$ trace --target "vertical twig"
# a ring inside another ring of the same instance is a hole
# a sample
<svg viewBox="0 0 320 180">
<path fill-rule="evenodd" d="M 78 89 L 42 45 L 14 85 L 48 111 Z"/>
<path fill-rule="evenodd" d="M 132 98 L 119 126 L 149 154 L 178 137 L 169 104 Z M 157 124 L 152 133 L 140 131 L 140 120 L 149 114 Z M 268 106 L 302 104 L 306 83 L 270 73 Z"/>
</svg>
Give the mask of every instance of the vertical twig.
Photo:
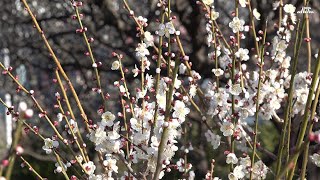
<svg viewBox="0 0 320 180">
<path fill-rule="evenodd" d="M 62 169 L 62 172 L 66 180 L 70 180 L 67 173 L 66 174 L 66 170 L 63 164 L 63 163 L 60 158 L 58 154 L 54 151 L 53 151 L 55 156 L 58 163 Z"/>
<path fill-rule="evenodd" d="M 11 178 L 12 173 L 15 162 L 17 155 L 15 152 L 16 148 L 18 144 L 21 139 L 21 135 L 22 127 L 23 123 L 19 120 L 18 122 L 17 120 L 17 126 L 15 130 L 13 143 L 9 151 L 10 156 L 9 161 L 9 163 L 5 176 L 7 180 L 10 180 Z"/>
<path fill-rule="evenodd" d="M 264 32 L 263 41 L 260 54 L 261 55 L 259 65 L 259 76 L 257 92 L 256 99 L 256 104 L 255 121 L 254 134 L 253 147 L 253 151 L 251 157 L 251 163 L 250 180 L 254 179 L 253 178 L 253 168 L 255 161 L 255 156 L 257 147 L 258 131 L 259 117 L 260 103 L 259 105 L 260 94 L 262 83 L 263 70 L 264 60 L 264 51 L 266 39 L 267 26 L 267 22 L 266 21 L 266 26 Z M 257 51 L 259 51 L 258 49 Z"/>
<path fill-rule="evenodd" d="M 282 25 L 283 10 L 283 0 L 280 0 L 279 5 L 279 17 L 278 22 L 279 30 Z"/>
<path fill-rule="evenodd" d="M 286 104 L 285 111 L 283 127 L 281 133 L 279 146 L 277 163 L 276 168 L 276 175 L 279 175 L 281 168 L 282 162 L 283 150 L 285 145 L 285 141 L 288 129 L 288 132 L 290 127 L 288 127 L 289 121 L 291 121 L 291 116 L 290 112 L 291 110 L 293 97 L 294 87 L 294 78 L 295 78 L 298 61 L 298 56 L 301 45 L 301 40 L 302 36 L 299 30 L 300 28 L 300 22 L 299 20 L 298 25 L 296 30 L 296 34 L 294 46 L 294 54 L 293 67 L 292 65 L 291 70 L 290 75 L 291 73 L 290 85 L 288 95 L 287 106 Z M 289 138 L 288 140 L 288 144 L 290 142 Z M 287 150 L 289 154 L 289 149 L 287 149 Z"/>
<path fill-rule="evenodd" d="M 30 96 L 35 105 L 41 113 L 43 113 L 44 116 L 46 120 L 54 131 L 60 140 L 63 141 L 63 138 L 59 131 L 56 128 L 51 121 L 51 120 L 45 112 L 39 103 L 35 98 L 32 93 L 31 93 L 16 79 L 10 71 L 8 71 L 6 67 L 0 62 L 0 68 L 2 68 L 5 72 L 6 70 L 7 75 L 18 85 L 19 89 L 26 93 L 26 94 Z"/>
<path fill-rule="evenodd" d="M 176 77 L 180 63 L 180 56 L 177 56 L 176 60 L 175 61 L 175 65 L 174 70 L 171 77 L 172 78 L 172 82 L 169 88 L 168 96 L 166 104 L 165 117 L 164 122 L 168 122 L 170 118 L 170 112 L 172 108 L 171 104 L 172 100 L 172 99 Z M 160 144 L 158 150 L 158 154 L 157 161 L 156 170 L 154 174 L 153 180 L 155 180 L 159 179 L 159 175 L 162 167 L 162 161 L 163 153 L 164 149 L 167 144 L 168 134 L 168 127 L 165 127 L 164 125 L 163 130 L 161 137 Z"/>
<path fill-rule="evenodd" d="M 33 168 L 29 162 L 25 160 L 21 155 L 20 158 L 24 163 L 25 164 L 28 166 L 29 170 L 33 172 L 40 180 L 41 180 L 45 179 Z"/>
<path fill-rule="evenodd" d="M 320 92 L 320 83 L 318 83 L 318 85 L 314 100 L 312 104 L 311 113 L 311 115 L 309 121 L 311 122 L 310 124 L 307 132 L 310 134 L 312 131 L 313 126 L 315 121 L 314 120 L 316 113 L 316 111 L 318 103 Z M 310 141 L 307 140 L 306 148 L 305 148 L 303 156 L 303 161 L 301 170 L 300 179 L 304 179 L 306 174 L 306 170 L 309 156 L 309 149 Z M 307 137 L 308 139 L 308 136 Z"/>
<path fill-rule="evenodd" d="M 308 73 L 312 72 L 311 71 L 311 43 L 310 30 L 309 19 L 309 15 L 307 11 L 305 14 L 304 12 L 304 17 L 306 24 L 305 34 L 306 34 L 307 50 L 308 67 Z M 309 0 L 304 0 L 304 7 L 307 7 L 309 2 Z"/>
<path fill-rule="evenodd" d="M 57 80 L 64 98 L 69 112 L 70 112 L 71 118 L 74 120 L 76 120 L 72 109 L 70 104 L 69 99 L 67 95 L 63 85 L 60 77 L 59 72 L 57 69 L 55 72 Z M 87 149 L 82 146 L 80 146 L 77 136 L 74 133 L 72 127 L 70 127 L 70 124 L 67 117 L 64 115 L 66 121 L 68 126 L 69 126 L 71 132 L 81 153 L 82 154 L 85 161 L 86 162 L 90 161 L 89 160 L 89 158 L 86 150 Z M 77 134 L 80 140 L 81 145 L 82 144 L 84 143 L 82 137 L 79 130 L 78 132 L 77 130 Z M 60 109 L 63 114 L 64 114 L 64 112 L 61 106 L 60 101 L 59 103 Z"/>
<path fill-rule="evenodd" d="M 28 13 L 32 19 L 33 22 L 37 30 L 40 34 L 50 54 L 50 55 L 54 61 L 57 66 L 57 67 L 64 78 L 67 82 L 74 97 L 78 107 L 81 113 L 81 115 L 83 119 L 86 126 L 86 129 L 89 133 L 90 129 L 89 128 L 87 116 L 83 108 L 78 96 L 69 78 L 61 65 L 59 60 L 54 52 L 45 35 L 43 30 L 41 28 L 35 16 L 31 10 L 26 0 L 21 0 Z"/>
<path fill-rule="evenodd" d="M 104 108 L 106 108 L 106 102 L 103 89 L 101 83 L 98 67 L 99 66 L 93 66 L 93 67 L 95 74 L 97 82 L 98 88 L 99 88 L 102 100 L 103 100 Z M 96 61 L 94 57 L 92 49 L 90 43 L 86 34 L 86 31 L 83 31 L 82 33 L 83 38 L 87 47 L 91 61 L 92 64 L 96 64 Z M 75 2 L 74 0 L 70 0 L 71 4 L 72 4 L 76 14 L 76 15 L 80 28 L 83 30 L 84 28 L 79 11 L 79 9 L 77 5 L 73 5 Z"/>
<path fill-rule="evenodd" d="M 309 120 L 310 110 L 312 102 L 312 97 L 313 99 L 316 84 L 319 78 L 318 75 L 319 75 L 320 67 L 320 57 L 319 55 L 316 64 L 317 62 L 312 78 L 311 88 L 310 86 L 307 102 L 305 107 L 304 116 L 300 127 L 300 131 L 297 140 L 296 144 L 296 148 L 299 149 L 301 146 L 302 145 L 306 130 L 307 130 L 308 120 Z M 297 162 L 297 160 L 299 156 L 298 156 L 293 159 L 293 166 L 291 170 L 290 171 L 288 179 L 291 180 L 293 177 L 295 169 Z M 319 50 L 320 52 L 320 49 Z"/>
</svg>

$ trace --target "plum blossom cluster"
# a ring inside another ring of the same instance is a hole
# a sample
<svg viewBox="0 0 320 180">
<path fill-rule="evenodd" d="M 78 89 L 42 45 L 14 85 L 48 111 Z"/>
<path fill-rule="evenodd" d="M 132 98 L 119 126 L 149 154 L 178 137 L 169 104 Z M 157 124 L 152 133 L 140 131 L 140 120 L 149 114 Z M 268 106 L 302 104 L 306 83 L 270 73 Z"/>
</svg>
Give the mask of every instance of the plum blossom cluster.
<svg viewBox="0 0 320 180">
<path fill-rule="evenodd" d="M 214 44 L 213 51 L 208 54 L 208 57 L 217 62 L 216 68 L 212 70 L 214 76 L 218 78 L 223 78 L 227 80 L 227 84 L 218 86 L 217 81 L 212 81 L 207 85 L 206 94 L 206 98 L 210 100 L 210 106 L 208 110 L 208 115 L 212 118 L 220 121 L 220 132 L 209 130 L 204 134 L 208 142 L 212 145 L 213 149 L 217 149 L 223 140 L 220 135 L 233 138 L 242 143 L 242 147 L 251 139 L 246 132 L 254 133 L 247 123 L 248 119 L 252 118 L 257 112 L 259 118 L 265 120 L 277 119 L 281 121 L 276 112 L 281 109 L 286 102 L 289 94 L 285 93 L 289 90 L 291 77 L 290 72 L 291 57 L 286 53 L 291 37 L 292 32 L 296 23 L 295 7 L 288 3 L 284 8 L 285 15 L 282 20 L 283 25 L 277 32 L 271 43 L 265 45 L 271 52 L 265 52 L 272 62 L 264 73 L 260 75 L 258 71 L 246 71 L 246 66 L 245 61 L 258 61 L 260 66 L 265 66 L 264 62 L 260 63 L 261 57 L 256 55 L 251 57 L 249 50 L 241 47 L 235 48 L 235 50 L 222 44 L 215 45 L 213 35 L 216 29 L 212 28 L 212 21 L 216 19 L 211 17 L 207 25 L 207 31 L 208 33 L 207 40 L 209 48 Z M 291 115 L 292 117 L 298 114 L 302 115 L 305 109 L 312 80 L 312 74 L 306 72 L 302 72 L 295 75 L 293 83 L 293 97 L 294 101 Z M 261 160 L 252 165 L 248 156 L 249 165 L 244 165 L 236 166 L 233 173 L 229 173 L 229 179 L 238 179 L 249 178 L 248 167 L 252 169 L 253 179 L 265 179 L 268 169 Z M 245 30 L 245 21 L 235 16 L 229 24 L 233 33 L 238 33 Z M 227 164 L 237 164 L 238 160 L 234 152 L 227 155 Z M 260 15 L 255 9 L 253 13 L 257 20 L 259 20 Z M 242 4 L 239 0 L 242 7 L 247 6 L 244 0 Z M 233 68 L 235 64 L 239 64 L 239 68 Z M 257 41 L 260 42 L 262 38 L 257 37 Z M 236 38 L 231 37 L 231 43 Z M 259 91 L 259 95 L 257 100 L 257 92 Z M 233 56 L 231 50 L 235 52 Z M 259 35 L 263 35 L 262 31 Z M 258 102 L 259 106 L 255 106 Z M 259 107 L 258 111 L 255 107 Z"/>
<path fill-rule="evenodd" d="M 190 113 L 190 109 L 187 107 L 188 97 L 181 94 L 177 91 L 181 87 L 181 82 L 178 78 L 178 73 L 174 79 L 164 76 L 157 80 L 157 91 L 155 97 L 155 101 L 148 101 L 150 95 L 154 94 L 156 81 L 152 75 L 148 74 L 151 63 L 149 59 L 150 53 L 149 48 L 154 45 L 154 37 L 148 30 L 140 34 L 141 40 L 136 49 L 136 56 L 140 61 L 140 65 L 136 65 L 132 71 L 134 78 L 141 74 L 141 87 L 136 89 L 135 97 L 132 97 L 125 82 L 115 81 L 114 85 L 119 87 L 120 96 L 123 96 L 122 100 L 125 104 L 125 111 L 131 113 L 132 117 L 126 119 L 128 127 L 124 128 L 120 121 L 125 118 L 123 113 L 119 112 L 117 117 L 109 111 L 105 112 L 101 115 L 102 120 L 94 125 L 88 137 L 95 145 L 95 150 L 104 154 L 108 157 L 104 162 L 105 166 L 111 166 L 106 177 L 111 178 L 112 173 L 118 173 L 117 160 L 113 158 L 115 153 L 128 158 L 129 163 L 138 164 L 142 162 L 148 162 L 144 173 L 156 173 L 158 154 L 162 134 L 166 129 L 168 136 L 167 142 L 163 148 L 164 153 L 161 162 L 164 162 L 161 167 L 160 178 L 164 175 L 164 172 L 168 172 L 172 169 L 177 169 L 182 172 L 189 172 L 191 178 L 194 171 L 190 171 L 192 166 L 189 162 L 186 167 L 182 159 L 175 164 L 171 161 L 178 149 L 177 143 L 182 131 L 181 126 L 186 120 L 186 116 Z M 172 21 L 159 25 L 159 30 L 155 33 L 160 37 L 170 38 L 170 35 L 176 35 L 178 31 L 175 30 Z M 122 57 L 115 55 L 119 58 L 112 63 L 111 70 L 123 71 Z M 167 106 L 168 98 L 174 99 L 172 110 L 167 111 L 168 105 Z M 190 91 L 190 96 L 194 97 L 196 93 L 196 86 L 191 84 Z M 187 68 L 182 63 L 179 67 L 179 73 L 184 74 Z M 141 27 L 147 27 L 145 18 L 139 17 Z M 134 177 L 129 172 L 124 172 L 122 178 Z M 89 174 L 91 179 L 100 178 L 101 175 L 94 175 L 93 172 Z M 199 74 L 192 70 L 193 78 L 200 79 Z M 160 74 L 160 69 L 157 69 L 155 73 Z M 176 66 L 173 61 L 171 66 Z M 168 111 L 172 115 L 166 115 Z M 173 52 L 170 56 L 174 58 Z M 127 103 L 125 99 L 131 100 Z M 166 118 L 170 118 L 169 122 Z M 122 149 L 126 149 L 125 153 Z"/>
<path fill-rule="evenodd" d="M 249 156 L 237 158 L 234 153 L 229 153 L 226 158 L 226 163 L 229 164 L 234 164 L 235 166 L 234 170 L 228 174 L 228 178 L 231 180 L 235 180 L 247 178 L 249 179 L 250 173 L 248 172 L 252 171 L 253 173 L 253 179 L 265 179 L 267 174 L 268 168 L 262 161 L 257 161 L 252 167 L 251 164 L 251 160 Z"/>
</svg>

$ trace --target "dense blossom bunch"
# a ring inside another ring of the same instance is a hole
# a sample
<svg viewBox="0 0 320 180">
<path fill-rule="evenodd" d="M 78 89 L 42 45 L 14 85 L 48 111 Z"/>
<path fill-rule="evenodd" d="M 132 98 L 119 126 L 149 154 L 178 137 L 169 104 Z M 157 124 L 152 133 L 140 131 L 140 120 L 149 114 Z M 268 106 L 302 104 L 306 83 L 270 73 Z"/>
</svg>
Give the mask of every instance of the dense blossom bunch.
<svg viewBox="0 0 320 180">
<path fill-rule="evenodd" d="M 279 178 L 286 174 L 279 170 L 287 171 L 297 160 L 296 153 L 290 154 L 294 160 L 287 158 L 286 164 L 282 162 L 284 151 L 279 151 L 276 170 L 267 166 L 257 152 L 264 149 L 258 140 L 260 133 L 258 129 L 259 119 L 265 122 L 274 121 L 283 127 L 283 141 L 290 126 L 289 122 L 297 117 L 305 117 L 305 123 L 311 128 L 318 118 L 312 107 L 316 107 L 319 88 L 318 83 L 319 70 L 300 72 L 296 72 L 297 51 L 292 57 L 288 52 L 297 23 L 296 7 L 291 4 L 279 5 L 274 2 L 274 8 L 282 12 L 276 31 L 273 35 L 268 35 L 272 42 L 266 42 L 267 29 L 255 31 L 254 21 L 261 21 L 261 15 L 256 8 L 252 8 L 250 0 L 236 0 L 236 11 L 227 26 L 230 33 L 222 32 L 216 20 L 221 17 L 214 7 L 214 0 L 197 1 L 197 4 L 205 11 L 208 53 L 207 59 L 214 62 L 211 79 L 204 79 L 199 72 L 193 70 L 189 57 L 185 53 L 180 38 L 181 34 L 171 14 L 170 0 L 159 1 L 157 5 L 160 16 L 154 31 L 149 28 L 150 20 L 141 16 L 136 17 L 134 12 L 124 0 L 125 8 L 136 24 L 138 42 L 133 54 L 138 60 L 134 67 L 125 67 L 125 57 L 120 53 L 112 53 L 114 59 L 109 67 L 113 72 L 122 77 L 111 82 L 119 94 L 104 93 L 99 75 L 99 63 L 95 62 L 90 45 L 91 39 L 86 36 L 87 28 L 83 27 L 79 13 L 82 2 L 72 0 L 71 3 L 76 13 L 73 17 L 79 20 L 81 28 L 76 31 L 82 34 L 86 43 L 98 83 L 93 91 L 102 95 L 103 105 L 98 109 L 99 119 L 93 121 L 88 119 L 70 82 L 67 78 L 54 52 L 50 52 L 59 67 L 55 81 L 61 86 L 61 96 L 58 91 L 55 95 L 57 102 L 56 106 L 60 111 L 56 116 L 57 121 L 51 121 L 50 118 L 37 102 L 33 91 L 29 91 L 20 85 L 18 79 L 14 80 L 25 93 L 31 96 L 40 111 L 39 117 L 47 120 L 55 133 L 52 137 L 46 138 L 39 134 L 38 128 L 25 123 L 26 130 L 30 130 L 44 140 L 42 148 L 46 154 L 52 154 L 56 157 L 55 172 L 68 177 L 72 168 L 79 168 L 82 176 L 71 175 L 71 179 L 88 179 L 92 180 L 115 179 L 161 179 L 172 172 L 179 173 L 182 179 L 198 179 L 193 165 L 189 160 L 189 152 L 196 150 L 186 136 L 192 133 L 192 116 L 197 116 L 207 128 L 201 133 L 208 143 L 209 151 L 223 154 L 222 166 L 230 171 L 223 176 L 231 180 L 250 179 L 265 179 L 269 176 Z M 61 74 L 70 87 L 85 123 L 80 123 L 73 113 L 59 74 Z M 303 144 L 302 140 L 319 142 L 320 136 L 317 131 L 305 138 L 305 128 L 296 146 L 300 154 L 301 148 L 309 145 Z M 108 110 L 106 105 L 110 96 L 119 96 L 119 109 L 116 113 Z M 214 157 L 205 179 L 220 179 L 213 176 L 215 164 L 219 157 Z M 241 40 L 252 36 L 256 48 L 243 47 Z M 312 156 L 307 156 L 316 166 L 320 167 L 320 154 L 312 152 Z M 247 9 L 250 14 L 250 20 L 240 17 L 238 13 L 238 9 Z M 94 160 L 89 156 L 86 147 L 92 147 L 99 160 Z M 126 79 L 130 76 L 140 83 L 132 88 Z M 63 158 L 61 152 L 66 148 L 72 153 L 71 157 Z M 63 124 L 65 133 L 59 133 L 58 124 Z M 249 70 L 247 65 L 256 63 L 255 70 Z M 34 17 L 26 2 L 22 0 L 30 15 Z M 5 74 L 10 74 L 10 70 L 2 65 Z M 15 114 L 14 108 L 8 107 L 9 114 Z M 43 33 L 34 18 L 37 30 Z M 283 142 L 279 146 L 279 150 L 285 146 Z M 67 108 L 60 104 L 66 102 Z M 19 111 L 26 111 L 24 107 Z M 297 42 L 294 47 L 298 48 Z"/>
</svg>

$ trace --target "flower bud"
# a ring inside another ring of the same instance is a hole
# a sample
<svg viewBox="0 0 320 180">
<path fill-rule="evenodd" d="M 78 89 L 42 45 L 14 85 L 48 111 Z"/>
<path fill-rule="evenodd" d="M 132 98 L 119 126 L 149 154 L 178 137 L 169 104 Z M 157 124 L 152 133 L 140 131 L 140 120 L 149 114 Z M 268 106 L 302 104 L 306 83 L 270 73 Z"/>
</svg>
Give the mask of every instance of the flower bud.
<svg viewBox="0 0 320 180">
<path fill-rule="evenodd" d="M 24 151 L 24 150 L 19 144 L 16 148 L 16 153 L 17 155 L 21 155 Z"/>
</svg>

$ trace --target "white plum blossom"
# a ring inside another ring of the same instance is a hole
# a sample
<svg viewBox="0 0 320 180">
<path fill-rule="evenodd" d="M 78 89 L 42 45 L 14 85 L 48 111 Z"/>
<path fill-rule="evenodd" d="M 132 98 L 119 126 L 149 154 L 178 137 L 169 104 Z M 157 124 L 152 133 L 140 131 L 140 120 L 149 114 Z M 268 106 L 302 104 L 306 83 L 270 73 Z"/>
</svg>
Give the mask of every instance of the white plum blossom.
<svg viewBox="0 0 320 180">
<path fill-rule="evenodd" d="M 156 96 L 157 102 L 160 108 L 165 109 L 166 105 L 166 98 L 165 94 L 157 94 Z"/>
<path fill-rule="evenodd" d="M 178 162 L 177 160 L 176 166 L 177 165 L 179 172 L 184 172 L 185 170 L 184 163 L 184 159 L 180 158 Z"/>
<path fill-rule="evenodd" d="M 211 179 L 213 180 L 223 180 L 221 178 L 217 177 L 211 177 L 211 173 L 212 172 L 208 171 L 205 177 L 206 180 L 209 179 L 213 178 Z"/>
<path fill-rule="evenodd" d="M 260 160 L 258 161 L 254 164 L 252 171 L 253 171 L 253 179 L 266 179 L 266 176 L 268 172 L 268 167 Z"/>
<path fill-rule="evenodd" d="M 67 124 L 65 127 L 68 128 L 68 133 L 71 134 L 72 134 L 71 130 L 72 128 L 73 133 L 77 133 L 78 130 L 78 126 L 76 121 L 72 119 L 69 120 L 70 127 L 69 128 Z"/>
<path fill-rule="evenodd" d="M 215 56 L 219 57 L 221 54 L 220 46 L 218 46 L 216 50 L 208 54 L 209 59 L 215 60 Z"/>
<path fill-rule="evenodd" d="M 311 157 L 310 155 L 310 158 L 312 162 L 313 163 L 318 167 L 320 167 L 320 155 L 318 153 L 314 153 Z"/>
<path fill-rule="evenodd" d="M 82 163 L 84 159 L 83 158 L 81 155 L 78 155 L 75 157 L 78 162 L 81 163 Z"/>
<path fill-rule="evenodd" d="M 100 127 L 95 130 L 92 130 L 90 133 L 89 137 L 90 141 L 91 141 L 97 145 L 101 144 L 101 143 L 107 139 L 107 133 L 105 132 L 104 127 Z"/>
<path fill-rule="evenodd" d="M 233 171 L 233 174 L 236 178 L 241 179 L 245 177 L 245 174 L 243 170 L 244 170 L 244 167 L 241 165 L 239 165 L 235 167 Z"/>
<path fill-rule="evenodd" d="M 231 180 L 238 180 L 238 179 L 234 174 L 233 172 L 232 172 L 228 174 L 228 179 Z"/>
<path fill-rule="evenodd" d="M 56 164 L 59 164 L 57 163 L 55 164 L 56 168 L 54 171 L 56 173 L 61 173 L 63 170 L 61 166 Z"/>
<path fill-rule="evenodd" d="M 168 22 L 165 24 L 160 24 L 159 27 L 158 35 L 161 36 L 167 36 L 165 37 L 169 38 L 169 36 L 175 34 L 175 29 L 173 25 L 171 24 L 173 23 Z"/>
<path fill-rule="evenodd" d="M 212 69 L 212 71 L 214 74 L 214 75 L 218 77 L 223 75 L 224 71 L 222 69 L 218 68 L 219 69 Z"/>
<path fill-rule="evenodd" d="M 222 107 L 223 106 L 227 107 L 227 101 L 229 97 L 229 93 L 226 92 L 226 89 L 222 88 L 220 88 L 219 87 L 218 92 L 214 92 L 214 94 L 213 95 L 209 94 L 206 96 L 210 96 L 212 99 L 212 105 L 213 107 L 220 106 Z"/>
<path fill-rule="evenodd" d="M 88 137 L 95 145 L 95 150 L 98 151 L 110 153 L 119 153 L 119 151 L 122 146 L 122 145 L 119 138 L 120 138 L 119 132 L 118 132 L 120 127 L 119 124 L 121 122 L 117 121 L 116 124 L 115 122 L 111 131 L 109 127 L 109 129 L 102 126 L 98 126 L 98 128 L 92 130 L 88 136 Z"/>
<path fill-rule="evenodd" d="M 212 20 L 217 20 L 215 19 L 219 18 L 219 12 L 216 12 L 213 8 L 211 11 L 211 16 Z"/>
<path fill-rule="evenodd" d="M 106 169 L 107 169 L 109 175 L 110 174 L 113 172 L 118 173 L 118 166 L 116 165 L 117 161 L 116 159 L 112 158 L 112 155 L 110 154 L 106 154 L 106 160 L 103 161 L 103 164 Z"/>
<path fill-rule="evenodd" d="M 242 158 L 244 157 L 240 157 L 240 165 L 244 167 L 244 168 L 252 166 L 251 165 L 251 160 L 249 156 L 245 156 L 247 157 Z"/>
<path fill-rule="evenodd" d="M 193 84 L 190 86 L 189 93 L 190 97 L 192 98 L 196 95 L 197 91 L 197 86 Z"/>
<path fill-rule="evenodd" d="M 63 119 L 63 114 L 62 113 L 58 113 L 57 116 L 58 121 L 61 122 Z"/>
<path fill-rule="evenodd" d="M 229 136 L 233 135 L 234 131 L 234 124 L 228 121 L 224 121 L 220 128 L 220 130 L 223 134 L 225 136 Z"/>
<path fill-rule="evenodd" d="M 145 79 L 146 83 L 146 87 L 150 90 L 153 86 L 154 82 L 153 76 L 148 74 L 147 73 Z"/>
<path fill-rule="evenodd" d="M 148 49 L 147 50 L 147 45 L 144 43 L 139 43 L 137 48 L 135 49 L 136 53 L 136 55 L 137 57 L 142 58 L 148 55 L 150 55 L 150 53 Z"/>
<path fill-rule="evenodd" d="M 20 102 L 18 106 L 18 110 L 22 112 L 22 111 L 26 111 L 28 107 L 26 102 L 22 101 L 23 102 Z"/>
<path fill-rule="evenodd" d="M 154 42 L 154 38 L 152 34 L 148 31 L 147 31 L 145 32 L 144 33 L 144 39 L 143 40 L 147 47 L 152 46 L 153 46 Z"/>
<path fill-rule="evenodd" d="M 162 78 L 160 81 L 159 90 L 159 94 L 163 94 L 161 95 L 165 94 L 168 89 L 167 85 L 164 79 Z"/>
<path fill-rule="evenodd" d="M 120 124 L 119 120 L 113 127 L 113 130 L 108 132 L 108 139 L 111 140 L 116 140 L 120 138 L 120 134 L 118 133 L 119 127 L 119 122 Z"/>
<path fill-rule="evenodd" d="M 144 89 L 143 91 L 140 90 L 136 92 L 136 98 L 138 99 L 142 99 L 146 96 L 147 90 L 148 89 Z"/>
<path fill-rule="evenodd" d="M 283 27 L 281 27 L 277 33 L 280 37 L 281 35 L 283 40 L 284 38 L 288 44 L 289 43 L 291 39 L 291 35 L 292 37 L 291 32 L 290 30 Z"/>
<path fill-rule="evenodd" d="M 165 174 L 163 170 L 162 170 L 159 175 L 159 179 L 162 179 L 163 178 Z"/>
<path fill-rule="evenodd" d="M 304 113 L 305 105 L 307 102 L 307 100 L 309 92 L 308 88 L 300 88 L 302 89 L 297 89 L 294 95 L 294 96 L 296 99 L 296 103 L 294 105 L 294 111 L 293 109 L 294 114 L 298 114 L 299 112 Z"/>
<path fill-rule="evenodd" d="M 132 129 L 137 131 L 141 130 L 142 126 L 142 125 L 136 118 L 132 118 L 131 117 L 130 122 Z"/>
<path fill-rule="evenodd" d="M 107 177 L 103 174 L 95 175 L 96 174 L 91 174 L 88 179 L 89 180 L 113 180 L 113 178 L 109 178 Z"/>
<path fill-rule="evenodd" d="M 289 56 L 285 58 L 284 58 L 282 62 L 279 63 L 281 63 L 280 66 L 285 69 L 288 69 L 290 67 L 291 57 Z M 286 77 L 285 75 L 284 77 Z"/>
<path fill-rule="evenodd" d="M 182 83 L 181 80 L 180 81 L 177 77 L 174 84 L 175 89 L 179 89 Z"/>
<path fill-rule="evenodd" d="M 293 114 L 297 114 L 299 113 L 303 114 L 305 109 L 305 104 L 306 106 L 307 99 L 309 92 L 309 86 L 311 85 L 311 81 L 312 79 L 310 74 L 306 72 L 302 72 L 295 75 L 293 86 L 295 90 L 293 94 L 293 98 L 295 99 L 295 102 L 292 110 Z M 291 75 L 285 79 L 284 86 L 285 88 L 289 88 L 289 83 L 291 79 Z"/>
<path fill-rule="evenodd" d="M 284 41 L 280 42 L 285 44 L 283 44 L 279 46 L 278 43 L 279 43 L 281 39 L 277 36 L 275 36 L 272 41 L 272 51 L 271 53 L 274 59 L 276 55 L 277 56 L 280 51 L 282 53 L 281 56 L 283 59 L 285 56 L 285 52 L 283 52 L 287 47 L 285 43 L 286 42 Z M 279 47 L 281 48 L 278 48 Z"/>
<path fill-rule="evenodd" d="M 283 87 L 280 83 L 276 82 L 274 84 L 273 82 L 274 93 L 278 96 L 276 97 L 283 98 L 285 97 L 285 91 Z"/>
<path fill-rule="evenodd" d="M 233 84 L 233 86 L 232 84 L 229 91 L 230 93 L 231 94 L 235 96 L 238 96 L 242 91 L 241 85 L 239 84 Z"/>
<path fill-rule="evenodd" d="M 194 180 L 196 176 L 195 172 L 193 171 L 189 171 L 189 175 L 188 180 Z"/>
<path fill-rule="evenodd" d="M 54 172 L 56 173 L 60 173 L 64 170 L 67 171 L 67 168 L 70 167 L 71 167 L 71 163 L 69 162 L 66 163 L 66 164 L 62 162 L 61 163 L 62 166 L 60 166 L 60 163 L 56 162 L 58 163 L 55 163 L 56 170 L 55 168 Z"/>
<path fill-rule="evenodd" d="M 44 146 L 42 148 L 45 152 L 46 150 L 46 154 L 50 154 L 51 153 L 53 148 L 57 148 L 59 146 L 59 142 L 55 140 L 49 139 L 51 138 L 48 138 L 44 139 Z"/>
<path fill-rule="evenodd" d="M 133 76 L 134 77 L 138 76 L 139 70 L 135 64 L 135 68 L 132 70 Z"/>
<path fill-rule="evenodd" d="M 152 146 L 147 150 L 149 151 L 148 154 L 154 154 L 157 150 L 160 143 L 157 138 L 158 137 L 152 136 L 151 138 L 151 142 L 150 146 Z"/>
<path fill-rule="evenodd" d="M 228 65 L 229 64 L 233 61 L 232 60 L 228 55 L 225 55 L 220 58 L 219 59 L 219 64 L 221 68 L 225 70 Z"/>
<path fill-rule="evenodd" d="M 187 68 L 182 62 L 179 66 L 179 74 L 185 74 Z"/>
<path fill-rule="evenodd" d="M 130 94 L 123 85 L 120 85 L 119 88 L 120 94 L 121 92 L 124 96 L 128 97 Z"/>
<path fill-rule="evenodd" d="M 296 8 L 294 5 L 290 4 L 286 4 L 283 9 L 285 12 L 290 14 L 295 12 Z"/>
<path fill-rule="evenodd" d="M 150 67 L 151 63 L 145 55 L 144 57 L 141 57 L 140 61 L 141 59 L 141 65 L 143 62 L 144 66 L 142 70 L 141 68 L 141 71 L 145 72 L 146 68 L 148 70 L 150 70 Z"/>
<path fill-rule="evenodd" d="M 276 47 L 276 51 L 278 51 L 283 52 L 287 47 L 288 46 L 285 40 L 279 40 L 281 41 L 277 42 Z"/>
<path fill-rule="evenodd" d="M 202 0 L 204 4 L 211 6 L 209 5 L 213 4 L 214 0 Z"/>
<path fill-rule="evenodd" d="M 261 20 L 260 19 L 261 14 L 258 12 L 256 8 L 255 7 L 253 11 L 253 15 L 257 20 Z"/>
<path fill-rule="evenodd" d="M 137 19 L 139 23 L 143 26 L 146 26 L 148 21 L 148 19 L 142 16 L 138 16 Z"/>
<path fill-rule="evenodd" d="M 189 115 L 190 109 L 186 107 L 185 103 L 183 101 L 177 100 L 177 102 L 176 100 L 173 108 L 174 112 L 173 111 L 172 117 L 177 118 L 183 122 L 184 120 L 185 122 L 185 117 L 188 113 Z"/>
<path fill-rule="evenodd" d="M 241 61 L 245 61 L 249 60 L 249 54 L 248 56 L 249 50 L 247 49 L 240 48 L 235 54 L 235 56 L 241 60 Z"/>
<path fill-rule="evenodd" d="M 229 23 L 229 27 L 231 28 L 234 33 L 236 33 L 244 30 L 244 26 L 245 22 L 244 20 L 237 18 L 239 17 L 234 17 L 232 21 Z"/>
<path fill-rule="evenodd" d="M 205 134 L 205 136 L 208 142 L 210 142 L 210 143 L 213 147 L 213 149 L 217 149 L 220 145 L 221 137 L 219 135 L 213 134 L 209 129 Z"/>
<path fill-rule="evenodd" d="M 85 173 L 89 175 L 92 175 L 94 172 L 96 168 L 96 167 L 92 161 L 88 161 L 90 162 L 85 163 L 82 165 L 86 172 Z"/>
<path fill-rule="evenodd" d="M 246 1 L 248 0 L 239 0 L 239 3 L 241 7 L 246 7 Z"/>
<path fill-rule="evenodd" d="M 229 153 L 226 158 L 226 163 L 229 164 L 237 164 L 238 163 L 238 159 L 234 153 Z"/>
<path fill-rule="evenodd" d="M 110 127 L 114 124 L 115 116 L 115 115 L 108 111 L 104 113 L 101 115 L 101 117 L 102 119 L 100 124 L 104 127 L 106 126 Z"/>
<path fill-rule="evenodd" d="M 120 62 L 117 60 L 113 62 L 111 68 L 113 70 L 118 70 L 120 67 Z"/>
<path fill-rule="evenodd" d="M 197 80 L 200 80 L 201 79 L 201 75 L 197 72 L 193 70 L 190 72 L 190 73 L 192 77 L 193 78 Z"/>
<path fill-rule="evenodd" d="M 286 27 L 287 23 L 288 17 L 289 16 L 291 20 L 294 23 L 292 24 L 296 24 L 297 18 L 295 13 L 296 7 L 294 5 L 290 4 L 286 4 L 283 9 L 287 14 L 286 14 L 283 19 L 283 23 Z"/>
</svg>

